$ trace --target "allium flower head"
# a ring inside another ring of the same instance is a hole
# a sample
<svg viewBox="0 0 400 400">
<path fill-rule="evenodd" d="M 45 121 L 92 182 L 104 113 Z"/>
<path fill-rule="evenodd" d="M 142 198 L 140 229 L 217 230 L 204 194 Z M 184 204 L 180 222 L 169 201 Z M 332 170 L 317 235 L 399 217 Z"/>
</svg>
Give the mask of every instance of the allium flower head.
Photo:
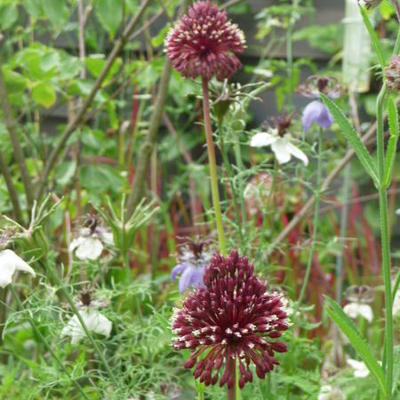
<svg viewBox="0 0 400 400">
<path fill-rule="evenodd" d="M 317 123 L 321 128 L 326 129 L 332 125 L 333 119 L 329 111 L 320 100 L 320 95 L 321 93 L 333 99 L 337 98 L 341 95 L 342 91 L 336 80 L 331 78 L 326 77 L 310 76 L 304 84 L 299 86 L 298 92 L 306 97 L 316 99 L 308 104 L 303 111 L 302 119 L 303 127 L 307 133 L 313 123 Z"/>
<path fill-rule="evenodd" d="M 178 264 L 173 269 L 171 273 L 171 280 L 174 280 L 179 273 L 180 275 L 179 287 L 181 294 L 191 287 L 198 288 L 203 285 L 203 277 L 205 268 L 208 264 L 211 258 L 211 253 L 207 251 L 208 241 L 197 239 L 196 241 L 185 237 L 185 243 L 180 248 L 180 252 L 178 256 Z"/>
<path fill-rule="evenodd" d="M 183 15 L 167 35 L 165 45 L 167 54 L 173 65 L 184 77 L 193 78 L 200 76 L 209 80 L 213 75 L 222 80 L 229 77 L 240 68 L 241 64 L 235 54 L 243 52 L 245 41 L 243 32 L 234 24 L 229 21 L 225 12 L 219 10 L 217 6 L 212 4 L 208 1 L 198 1 L 190 8 L 187 14 Z"/>
<path fill-rule="evenodd" d="M 185 368 L 195 367 L 193 375 L 206 385 L 215 384 L 219 381 L 220 386 L 226 385 L 232 387 L 235 381 L 234 371 L 228 366 L 237 361 L 239 366 L 239 384 L 241 388 L 248 382 L 252 382 L 253 377 L 250 367 L 251 362 L 255 364 L 257 376 L 262 379 L 280 362 L 274 357 L 274 352 L 286 352 L 288 347 L 283 343 L 276 341 L 287 328 L 287 314 L 283 311 L 281 297 L 275 293 L 266 292 L 266 284 L 258 279 L 254 274 L 254 268 L 245 257 L 240 257 L 235 250 L 227 257 L 215 254 L 204 274 L 204 282 L 205 286 L 191 293 L 184 302 L 181 309 L 175 311 L 172 327 L 177 336 L 174 345 L 175 349 L 189 349 L 193 351 L 185 364 Z"/>
<path fill-rule="evenodd" d="M 391 63 L 385 68 L 386 84 L 388 88 L 389 89 L 395 91 L 400 91 L 400 56 L 398 55 L 393 57 L 392 58 Z"/>
</svg>

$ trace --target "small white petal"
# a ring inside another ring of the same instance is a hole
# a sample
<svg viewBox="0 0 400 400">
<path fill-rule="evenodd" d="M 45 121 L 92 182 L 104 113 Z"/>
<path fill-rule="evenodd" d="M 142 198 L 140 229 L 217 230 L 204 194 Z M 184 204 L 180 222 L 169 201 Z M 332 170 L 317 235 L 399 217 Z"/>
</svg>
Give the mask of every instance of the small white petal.
<svg viewBox="0 0 400 400">
<path fill-rule="evenodd" d="M 99 312 L 95 310 L 90 310 L 86 315 L 86 324 L 89 331 L 92 331 L 100 335 L 104 336 L 108 338 L 110 335 L 112 329 L 112 325 L 111 321 Z"/>
<path fill-rule="evenodd" d="M 344 306 L 343 310 L 350 318 L 355 319 L 361 316 L 370 322 L 372 322 L 373 317 L 373 313 L 372 309 L 369 305 L 353 302 L 355 303 L 350 303 Z"/>
<path fill-rule="evenodd" d="M 105 230 L 103 231 L 102 231 L 100 235 L 104 242 L 105 243 L 110 245 L 114 244 L 113 236 L 112 232 L 110 232 Z"/>
<path fill-rule="evenodd" d="M 81 260 L 95 260 L 99 258 L 103 250 L 103 244 L 98 238 L 88 237 L 84 238 L 82 237 L 77 239 L 79 243 L 76 247 L 76 256 Z M 72 245 L 74 241 L 70 244 Z"/>
<path fill-rule="evenodd" d="M 303 151 L 302 151 L 297 147 L 293 145 L 293 144 L 289 142 L 287 145 L 291 154 L 300 160 L 307 166 L 309 162 L 308 158 Z"/>
<path fill-rule="evenodd" d="M 82 310 L 80 314 L 88 330 L 106 337 L 109 337 L 112 327 L 111 321 L 107 319 L 104 315 L 95 310 Z M 83 328 L 78 319 L 76 315 L 74 315 L 63 329 L 61 335 L 64 336 L 71 336 L 71 343 L 74 344 L 79 343 L 86 335 Z"/>
<path fill-rule="evenodd" d="M 280 164 L 284 164 L 290 161 L 291 157 L 291 152 L 289 147 L 288 146 L 288 141 L 284 139 L 278 139 L 276 142 L 271 145 L 271 147 L 277 159 Z"/>
<path fill-rule="evenodd" d="M 250 145 L 252 147 L 261 147 L 268 146 L 274 143 L 277 139 L 277 137 L 268 133 L 264 132 L 260 132 L 253 136 L 251 140 Z"/>
<path fill-rule="evenodd" d="M 84 237 L 80 236 L 80 237 L 73 239 L 73 240 L 70 244 L 69 249 L 72 253 L 77 247 L 79 247 L 85 239 Z"/>
<path fill-rule="evenodd" d="M 359 314 L 371 323 L 373 319 L 373 312 L 371 307 L 367 304 L 361 304 L 359 308 Z"/>
<path fill-rule="evenodd" d="M 396 315 L 400 313 L 400 290 L 397 290 L 394 300 L 393 305 L 393 315 Z"/>
<path fill-rule="evenodd" d="M 16 270 L 17 270 L 29 273 L 33 276 L 36 276 L 34 270 L 21 258 L 11 250 L 7 249 L 0 252 L 0 287 L 4 288 L 5 287 L 12 282 L 12 277 Z"/>
<path fill-rule="evenodd" d="M 369 371 L 364 362 L 352 359 L 348 359 L 347 362 L 348 365 L 353 368 L 354 372 L 354 376 L 357 378 L 363 378 L 368 376 L 369 375 Z"/>
</svg>

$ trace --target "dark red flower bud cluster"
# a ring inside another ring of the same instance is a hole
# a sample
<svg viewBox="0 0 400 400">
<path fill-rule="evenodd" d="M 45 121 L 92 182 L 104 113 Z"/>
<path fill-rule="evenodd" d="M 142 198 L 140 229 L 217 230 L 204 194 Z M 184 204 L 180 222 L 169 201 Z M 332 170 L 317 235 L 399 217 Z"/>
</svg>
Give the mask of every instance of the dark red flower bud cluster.
<svg viewBox="0 0 400 400">
<path fill-rule="evenodd" d="M 280 295 L 267 292 L 266 284 L 254 276 L 254 266 L 248 262 L 247 257 L 240 257 L 235 250 L 227 257 L 215 254 L 204 274 L 204 282 L 205 286 L 189 294 L 181 308 L 175 311 L 172 327 L 177 336 L 173 346 L 177 349 L 189 349 L 193 351 L 185 365 L 186 369 L 194 367 L 194 376 L 206 385 L 215 384 L 219 381 L 220 386 L 226 385 L 232 387 L 235 381 L 234 371 L 229 366 L 233 361 L 239 365 L 239 384 L 241 388 L 254 379 L 249 365 L 254 362 L 257 376 L 262 379 L 279 363 L 273 353 L 287 351 L 287 347 L 284 343 L 276 341 L 288 327 L 287 318 Z M 224 365 L 224 372 L 220 371 Z"/>
<path fill-rule="evenodd" d="M 396 91 L 400 91 L 400 56 L 393 56 L 390 63 L 385 69 L 386 83 L 387 88 L 390 90 Z"/>
<path fill-rule="evenodd" d="M 208 1 L 201 1 L 196 3 L 189 9 L 188 14 L 182 16 L 167 36 L 165 45 L 167 54 L 173 65 L 184 77 L 193 78 L 200 76 L 209 80 L 214 75 L 220 80 L 227 78 L 240 68 L 241 64 L 235 54 L 243 52 L 245 41 L 243 33 L 237 26 L 229 21 L 225 12 L 219 10 L 217 6 L 212 4 Z"/>
</svg>

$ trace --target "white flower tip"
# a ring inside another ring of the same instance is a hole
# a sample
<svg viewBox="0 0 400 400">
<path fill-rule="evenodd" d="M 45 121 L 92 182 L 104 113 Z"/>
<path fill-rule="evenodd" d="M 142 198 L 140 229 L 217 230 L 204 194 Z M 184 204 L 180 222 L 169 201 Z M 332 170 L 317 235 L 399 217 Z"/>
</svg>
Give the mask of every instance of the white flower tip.
<svg viewBox="0 0 400 400">
<path fill-rule="evenodd" d="M 11 250 L 7 249 L 0 252 L 0 287 L 4 288 L 5 287 L 12 282 L 12 278 L 16 270 L 17 270 L 31 274 L 34 278 L 36 276 L 35 271 L 21 258 Z"/>
<path fill-rule="evenodd" d="M 276 138 L 272 135 L 268 133 L 264 132 L 260 132 L 256 134 L 251 138 L 250 146 L 253 147 L 263 147 L 268 146 L 275 142 Z"/>
</svg>

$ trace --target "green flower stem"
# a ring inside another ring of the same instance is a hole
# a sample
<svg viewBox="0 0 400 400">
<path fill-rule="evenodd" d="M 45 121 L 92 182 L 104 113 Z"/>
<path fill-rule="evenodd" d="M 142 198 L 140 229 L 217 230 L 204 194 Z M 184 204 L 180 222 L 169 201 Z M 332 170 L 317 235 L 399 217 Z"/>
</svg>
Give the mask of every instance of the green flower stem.
<svg viewBox="0 0 400 400">
<path fill-rule="evenodd" d="M 89 400 L 89 397 L 86 395 L 78 381 L 72 378 L 70 372 L 68 372 L 63 363 L 52 349 L 50 345 L 40 331 L 33 319 L 29 316 L 28 321 L 36 335 L 48 350 L 55 361 L 58 365 L 61 370 L 69 377 L 70 377 L 71 381 L 76 387 L 81 394 L 85 399 Z M 11 284 L 8 286 L 17 304 L 19 309 L 23 310 L 24 308 L 19 296 L 14 287 L 13 284 Z"/>
<path fill-rule="evenodd" d="M 228 388 L 227 393 L 227 400 L 237 400 L 237 378 L 236 363 L 236 359 L 229 358 L 227 361 L 227 366 L 225 367 L 229 369 L 229 374 L 235 376 L 235 384 L 230 388 Z"/>
<path fill-rule="evenodd" d="M 54 280 L 59 286 L 62 293 L 65 297 L 74 314 L 75 314 L 79 321 L 87 337 L 91 343 L 109 376 L 113 383 L 117 388 L 118 382 L 111 369 L 106 359 L 105 358 L 103 353 L 94 339 L 90 333 L 81 315 L 72 298 L 59 278 L 56 272 L 51 268 L 45 269 L 50 272 Z"/>
<path fill-rule="evenodd" d="M 210 173 L 212 198 L 214 209 L 220 250 L 223 255 L 226 255 L 226 250 L 225 237 L 223 227 L 222 213 L 221 212 L 218 184 L 217 169 L 216 163 L 215 148 L 212 131 L 210 113 L 209 94 L 208 85 L 208 81 L 204 76 L 202 80 L 203 98 L 203 108 L 204 124 L 206 136 L 208 154 Z"/>
<path fill-rule="evenodd" d="M 238 188 L 240 205 L 242 218 L 242 226 L 243 226 L 245 230 L 247 226 L 247 216 L 244 195 L 244 189 L 242 180 L 238 180 Z M 237 140 L 234 144 L 234 150 L 236 166 L 238 167 L 239 171 L 241 171 L 245 170 L 245 167 L 242 160 L 241 152 L 241 148 L 239 140 Z"/>
<path fill-rule="evenodd" d="M 241 220 L 239 212 L 238 197 L 236 189 L 233 180 L 234 176 L 234 172 L 228 157 L 228 152 L 225 144 L 223 139 L 223 135 L 222 128 L 221 124 L 218 124 L 219 137 L 221 153 L 223 158 L 223 163 L 228 175 L 228 177 L 232 194 L 232 198 L 235 217 L 237 227 L 239 232 L 240 242 L 240 247 L 242 250 L 244 243 L 244 239 L 242 227 Z"/>
<path fill-rule="evenodd" d="M 317 168 L 317 178 L 315 192 L 314 196 L 315 198 L 314 206 L 313 227 L 313 232 L 311 248 L 309 254 L 306 270 L 305 276 L 303 282 L 298 300 L 297 310 L 301 305 L 304 298 L 306 289 L 309 281 L 311 270 L 313 258 L 315 252 L 318 232 L 319 218 L 320 203 L 321 187 L 322 165 L 322 128 L 318 136 L 318 145 Z"/>
<path fill-rule="evenodd" d="M 386 85 L 384 84 L 378 96 L 376 109 L 377 121 L 377 145 L 378 167 L 379 178 L 381 183 L 378 189 L 379 195 L 380 224 L 381 234 L 382 260 L 382 266 L 384 282 L 385 296 L 385 359 L 383 365 L 386 378 L 386 390 L 389 396 L 387 400 L 391 399 L 393 376 L 393 344 L 394 336 L 393 327 L 392 304 L 391 272 L 390 257 L 390 244 L 389 235 L 388 212 L 387 190 L 384 185 L 385 165 L 384 134 L 384 121 L 383 114 L 384 102 L 386 91 Z"/>
</svg>

